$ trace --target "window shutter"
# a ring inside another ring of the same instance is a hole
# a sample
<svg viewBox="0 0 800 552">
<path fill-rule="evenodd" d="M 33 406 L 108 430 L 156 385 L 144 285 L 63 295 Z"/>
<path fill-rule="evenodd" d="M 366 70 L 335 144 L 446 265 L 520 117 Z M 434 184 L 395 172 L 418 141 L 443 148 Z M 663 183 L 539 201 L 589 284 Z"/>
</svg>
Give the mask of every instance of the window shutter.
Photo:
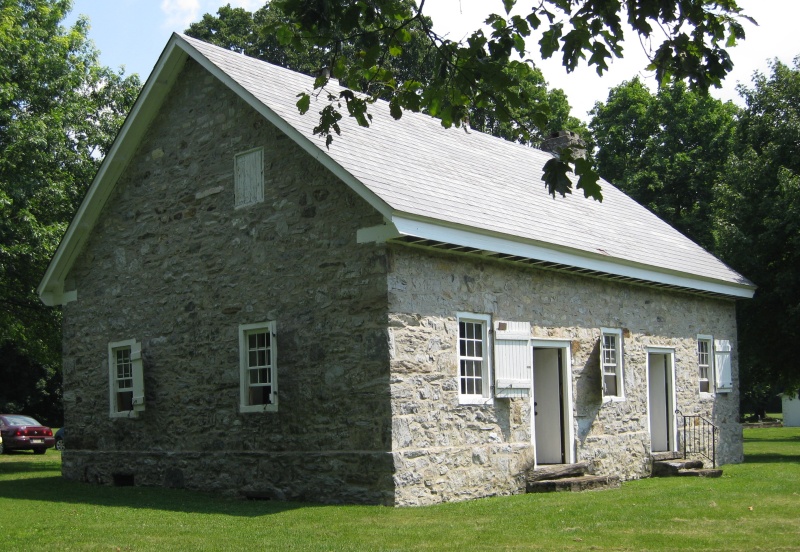
<svg viewBox="0 0 800 552">
<path fill-rule="evenodd" d="M 235 156 L 235 207 L 240 207 L 264 201 L 263 148 L 258 148 Z"/>
<path fill-rule="evenodd" d="M 132 404 L 134 412 L 140 412 L 145 410 L 145 403 L 143 369 L 141 350 L 141 343 L 135 341 L 131 346 L 131 358 L 133 382 L 133 393 Z"/>
<path fill-rule="evenodd" d="M 730 341 L 726 340 L 714 340 L 715 356 L 715 371 L 717 380 L 716 385 L 718 393 L 727 393 L 732 391 L 731 347 Z"/>
<path fill-rule="evenodd" d="M 500 398 L 524 397 L 529 395 L 532 384 L 532 351 L 530 343 L 531 325 L 527 322 L 518 322 L 496 321 L 494 325 L 495 367 L 495 397 Z"/>
</svg>

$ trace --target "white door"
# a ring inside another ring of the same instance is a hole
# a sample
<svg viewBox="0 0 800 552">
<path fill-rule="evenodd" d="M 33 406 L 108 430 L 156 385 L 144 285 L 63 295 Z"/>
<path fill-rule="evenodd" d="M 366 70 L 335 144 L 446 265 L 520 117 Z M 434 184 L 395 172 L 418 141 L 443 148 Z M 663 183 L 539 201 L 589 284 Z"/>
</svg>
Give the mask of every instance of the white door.
<svg viewBox="0 0 800 552">
<path fill-rule="evenodd" d="M 650 352 L 648 356 L 649 419 L 651 440 L 651 452 L 673 451 L 672 435 L 674 402 L 672 398 L 672 382 L 671 353 L 654 353 Z"/>
<path fill-rule="evenodd" d="M 562 360 L 562 350 L 555 348 L 534 348 L 534 404 L 536 464 L 559 464 L 567 462 L 565 458 L 564 423 L 564 398 Z"/>
</svg>

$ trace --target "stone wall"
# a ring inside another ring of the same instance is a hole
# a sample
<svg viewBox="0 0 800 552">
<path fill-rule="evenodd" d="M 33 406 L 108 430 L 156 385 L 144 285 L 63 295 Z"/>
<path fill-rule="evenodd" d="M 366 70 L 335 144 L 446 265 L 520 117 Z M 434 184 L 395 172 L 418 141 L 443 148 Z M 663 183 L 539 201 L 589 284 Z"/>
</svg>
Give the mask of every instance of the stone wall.
<svg viewBox="0 0 800 552">
<path fill-rule="evenodd" d="M 704 414 L 722 427 L 720 462 L 737 462 L 742 460 L 741 428 L 737 422 L 739 393 L 702 397 L 699 391 L 696 334 L 712 334 L 718 339 L 729 339 L 733 342 L 734 389 L 737 385 L 734 302 L 724 301 L 530 268 L 499 262 L 393 245 L 390 251 L 389 300 L 394 463 L 397 505 L 418 505 L 524 491 L 523 471 L 533 465 L 530 424 L 530 399 L 495 399 L 482 406 L 459 406 L 457 382 L 457 311 L 490 314 L 494 320 L 530 321 L 534 338 L 560 338 L 571 342 L 574 431 L 577 461 L 589 461 L 596 474 L 619 474 L 624 480 L 648 475 L 650 443 L 647 409 L 646 347 L 674 348 L 677 405 L 685 414 Z M 601 327 L 623 328 L 625 401 L 602 402 L 598 345 Z"/>
<path fill-rule="evenodd" d="M 68 280 L 78 291 L 78 300 L 65 306 L 64 344 L 65 423 L 70 429 L 70 446 L 64 457 L 64 473 L 67 478 L 97 482 L 161 485 L 323 501 L 393 503 L 387 328 L 386 254 L 383 246 L 356 243 L 356 230 L 380 223 L 381 217 L 345 185 L 190 59 L 108 202 Z M 239 324 L 277 321 L 279 412 L 239 414 Z M 133 338 L 142 342 L 147 409 L 136 419 L 109 418 L 108 342 Z M 233 170 L 234 154 L 264 146 L 265 202 L 234 210 Z"/>
</svg>

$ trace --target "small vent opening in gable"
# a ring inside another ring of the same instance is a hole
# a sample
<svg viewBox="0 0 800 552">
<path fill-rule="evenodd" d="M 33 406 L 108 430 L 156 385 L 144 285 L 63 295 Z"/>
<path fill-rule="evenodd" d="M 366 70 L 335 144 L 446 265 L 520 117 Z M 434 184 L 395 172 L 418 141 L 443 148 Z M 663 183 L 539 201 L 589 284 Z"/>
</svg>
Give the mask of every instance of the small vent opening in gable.
<svg viewBox="0 0 800 552">
<path fill-rule="evenodd" d="M 235 155 L 234 179 L 235 177 L 235 207 L 238 208 L 264 201 L 264 189 L 263 148 L 258 148 Z"/>
</svg>

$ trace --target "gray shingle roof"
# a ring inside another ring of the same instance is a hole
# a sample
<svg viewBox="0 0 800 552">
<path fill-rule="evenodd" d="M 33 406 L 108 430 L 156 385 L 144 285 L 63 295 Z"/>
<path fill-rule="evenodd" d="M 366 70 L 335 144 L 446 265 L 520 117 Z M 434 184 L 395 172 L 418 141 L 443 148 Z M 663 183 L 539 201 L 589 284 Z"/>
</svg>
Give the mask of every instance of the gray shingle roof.
<svg viewBox="0 0 800 552">
<path fill-rule="evenodd" d="M 756 286 L 608 183 L 602 182 L 604 201 L 585 199 L 580 191 L 565 198 L 548 196 L 541 175 L 550 154 L 477 132 L 443 128 L 439 121 L 423 114 L 405 113 L 398 122 L 392 119 L 385 101 L 369 106 L 373 119 L 370 128 L 360 128 L 350 116 L 340 121 L 342 133 L 327 150 L 323 138 L 312 135 L 323 103 L 312 100 L 310 112 L 300 116 L 296 106 L 298 92 L 313 92 L 313 78 L 175 33 L 170 40 L 133 111 L 97 176 L 38 290 L 47 304 L 71 300 L 64 287 L 64 278 L 85 238 L 79 227 L 91 226 L 123 166 L 114 156 L 135 146 L 149 117 L 153 117 L 187 53 L 278 126 L 376 207 L 400 234 L 517 256 L 639 281 L 733 297 L 751 297 Z"/>
</svg>

